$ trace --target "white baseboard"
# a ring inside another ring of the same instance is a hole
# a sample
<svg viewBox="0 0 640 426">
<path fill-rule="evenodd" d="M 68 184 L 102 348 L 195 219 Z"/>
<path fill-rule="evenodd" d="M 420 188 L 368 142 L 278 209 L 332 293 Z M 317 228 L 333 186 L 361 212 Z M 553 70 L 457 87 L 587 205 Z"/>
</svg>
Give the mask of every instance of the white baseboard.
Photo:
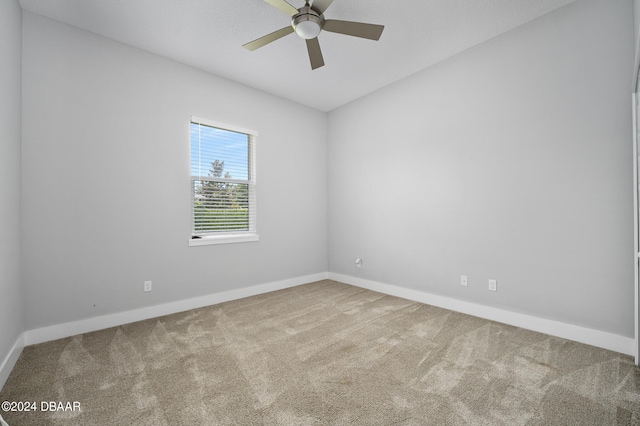
<svg viewBox="0 0 640 426">
<path fill-rule="evenodd" d="M 542 333 L 575 341 L 610 350 L 627 355 L 635 355 L 635 340 L 631 338 L 578 326 L 505 310 L 428 293 L 420 291 L 372 281 L 351 276 L 333 273 L 329 273 L 329 279 L 374 291 L 423 303 L 482 318 Z"/>
<path fill-rule="evenodd" d="M 20 334 L 13 346 L 5 358 L 0 366 L 0 390 L 3 388 L 20 355 L 25 345 L 24 342 L 24 333 Z"/>
<path fill-rule="evenodd" d="M 0 384 L 4 383 L 21 352 L 24 346 L 40 343 L 166 315 L 292 287 L 325 279 L 329 279 L 371 290 L 491 320 L 603 348 L 628 355 L 635 356 L 635 339 L 587 328 L 460 300 L 341 274 L 324 272 L 315 274 L 233 290 L 175 302 L 45 327 L 26 331 L 18 340 L 0 368 Z"/>
<path fill-rule="evenodd" d="M 139 309 L 96 317 L 31 330 L 24 332 L 24 345 L 31 345 L 99 330 L 157 317 L 212 305 L 296 286 L 322 280 L 329 278 L 327 272 L 315 274 L 233 290 Z"/>
</svg>

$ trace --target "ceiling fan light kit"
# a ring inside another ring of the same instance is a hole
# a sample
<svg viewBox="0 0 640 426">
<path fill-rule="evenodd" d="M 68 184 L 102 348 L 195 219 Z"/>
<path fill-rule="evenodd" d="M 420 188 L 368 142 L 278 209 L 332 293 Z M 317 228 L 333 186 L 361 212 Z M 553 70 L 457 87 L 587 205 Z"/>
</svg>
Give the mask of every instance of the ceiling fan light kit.
<svg viewBox="0 0 640 426">
<path fill-rule="evenodd" d="M 308 6 L 301 8 L 299 13 L 293 16 L 292 21 L 292 26 L 296 34 L 300 37 L 306 40 L 316 38 L 322 30 L 323 20 L 321 16 Z"/>
<path fill-rule="evenodd" d="M 298 10 L 285 0 L 264 0 L 268 3 L 287 14 L 291 17 L 291 25 L 281 29 L 246 44 L 242 46 L 251 51 L 255 50 L 294 32 L 301 38 L 305 38 L 312 70 L 325 65 L 317 37 L 322 30 L 357 37 L 378 41 L 385 26 L 356 22 L 333 20 L 325 20 L 324 13 L 334 0 L 314 0 L 311 6 L 307 3 Z"/>
</svg>

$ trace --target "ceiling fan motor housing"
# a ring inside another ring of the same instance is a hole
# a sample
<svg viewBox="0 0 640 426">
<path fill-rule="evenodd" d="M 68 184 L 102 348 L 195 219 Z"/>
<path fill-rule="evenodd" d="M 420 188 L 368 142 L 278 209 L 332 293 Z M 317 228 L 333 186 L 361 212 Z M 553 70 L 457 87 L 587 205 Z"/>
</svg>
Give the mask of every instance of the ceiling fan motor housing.
<svg viewBox="0 0 640 426">
<path fill-rule="evenodd" d="M 298 36 L 304 39 L 311 39 L 316 38 L 322 29 L 323 23 L 323 16 L 314 11 L 311 7 L 305 6 L 299 9 L 299 13 L 292 17 L 292 26 Z"/>
</svg>

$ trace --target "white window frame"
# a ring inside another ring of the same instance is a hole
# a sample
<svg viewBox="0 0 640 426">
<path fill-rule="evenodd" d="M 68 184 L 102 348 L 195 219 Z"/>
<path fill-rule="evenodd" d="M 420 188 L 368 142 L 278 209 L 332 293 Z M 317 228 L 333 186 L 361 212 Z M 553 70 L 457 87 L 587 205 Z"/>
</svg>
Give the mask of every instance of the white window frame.
<svg viewBox="0 0 640 426">
<path fill-rule="evenodd" d="M 246 134 L 249 138 L 249 168 L 248 172 L 249 176 L 248 180 L 250 193 L 253 193 L 249 197 L 249 215 L 253 217 L 249 220 L 250 228 L 248 231 L 236 232 L 224 232 L 203 234 L 194 234 L 194 209 L 193 178 L 191 174 L 191 138 L 189 135 L 189 152 L 190 210 L 190 223 L 191 235 L 189 241 L 189 246 L 198 246 L 247 242 L 254 242 L 259 241 L 259 235 L 257 231 L 257 196 L 256 173 L 256 140 L 258 135 L 257 131 L 236 126 L 217 122 L 199 117 L 192 116 L 190 120 L 189 127 L 193 124 L 198 124 L 238 133 Z M 197 235 L 197 239 L 193 237 Z"/>
</svg>

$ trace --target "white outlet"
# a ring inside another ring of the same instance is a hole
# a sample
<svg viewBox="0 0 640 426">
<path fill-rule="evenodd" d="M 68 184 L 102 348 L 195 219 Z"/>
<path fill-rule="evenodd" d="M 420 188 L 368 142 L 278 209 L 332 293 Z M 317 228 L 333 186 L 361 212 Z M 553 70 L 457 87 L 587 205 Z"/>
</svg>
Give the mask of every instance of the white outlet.
<svg viewBox="0 0 640 426">
<path fill-rule="evenodd" d="M 362 259 L 358 258 L 355 261 L 356 266 L 357 268 L 361 268 L 362 266 Z"/>
<path fill-rule="evenodd" d="M 488 289 L 491 291 L 497 291 L 497 281 L 493 279 L 489 279 L 488 284 Z"/>
<path fill-rule="evenodd" d="M 468 286 L 468 277 L 465 275 L 461 275 L 460 280 L 460 284 L 465 287 Z"/>
<path fill-rule="evenodd" d="M 145 281 L 144 284 L 144 292 L 148 292 L 152 291 L 152 281 Z"/>
</svg>

